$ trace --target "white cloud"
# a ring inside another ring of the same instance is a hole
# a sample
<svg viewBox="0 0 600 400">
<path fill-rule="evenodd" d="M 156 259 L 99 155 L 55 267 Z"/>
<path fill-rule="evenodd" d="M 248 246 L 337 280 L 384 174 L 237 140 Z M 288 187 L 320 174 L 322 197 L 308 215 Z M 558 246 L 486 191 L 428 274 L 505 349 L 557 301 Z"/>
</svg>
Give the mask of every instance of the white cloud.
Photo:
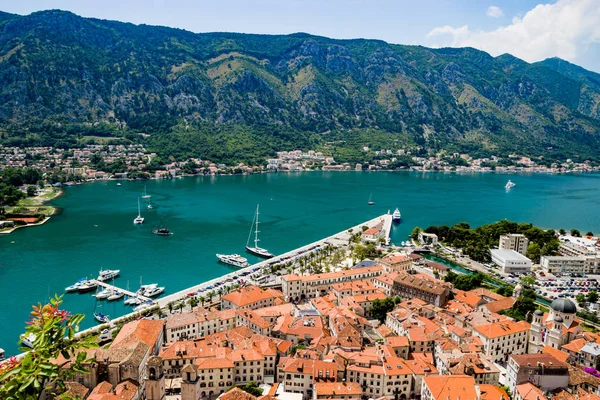
<svg viewBox="0 0 600 400">
<path fill-rule="evenodd" d="M 536 61 L 555 56 L 571 61 L 575 61 L 580 57 L 584 55 L 589 47 L 600 42 L 600 0 L 558 0 L 551 4 L 540 4 L 527 12 L 522 18 L 514 17 L 511 24 L 490 31 L 478 30 L 471 30 L 468 26 L 454 27 L 448 25 L 435 28 L 427 34 L 427 39 L 442 40 L 444 43 L 436 43 L 437 46 L 466 47 L 472 47 L 486 51 L 495 56 L 508 53 L 530 62 Z"/>
<path fill-rule="evenodd" d="M 487 10 L 486 15 L 490 17 L 497 18 L 504 16 L 504 14 L 501 8 L 497 6 L 493 6 L 492 4 Z"/>
</svg>

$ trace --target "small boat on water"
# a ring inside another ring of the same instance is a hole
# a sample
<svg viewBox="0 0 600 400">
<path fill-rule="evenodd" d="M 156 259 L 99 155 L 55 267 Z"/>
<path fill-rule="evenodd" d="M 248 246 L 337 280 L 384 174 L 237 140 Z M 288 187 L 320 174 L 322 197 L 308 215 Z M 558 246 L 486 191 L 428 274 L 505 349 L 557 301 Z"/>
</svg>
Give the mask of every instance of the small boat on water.
<svg viewBox="0 0 600 400">
<path fill-rule="evenodd" d="M 514 184 L 510 179 L 505 186 L 505 189 L 508 190 L 516 186 L 515 182 Z"/>
<path fill-rule="evenodd" d="M 161 287 L 155 286 L 144 291 L 144 292 L 142 295 L 146 297 L 154 297 L 159 295 L 163 293 L 165 289 L 165 287 Z"/>
<path fill-rule="evenodd" d="M 99 281 L 104 281 L 108 280 L 113 279 L 119 275 L 120 274 L 120 270 L 100 270 L 99 275 L 97 279 Z"/>
<path fill-rule="evenodd" d="M 246 248 L 245 246 L 246 251 L 257 256 L 264 258 L 271 258 L 275 256 L 267 250 L 258 246 L 258 242 L 261 240 L 258 238 L 259 228 L 259 205 L 257 205 L 256 212 L 247 241 Z M 253 227 L 254 229 L 254 246 L 252 247 L 249 245 Z"/>
<path fill-rule="evenodd" d="M 117 291 L 115 291 L 109 296 L 107 298 L 108 301 L 113 301 L 117 300 L 121 298 L 126 294 L 118 289 Z"/>
<path fill-rule="evenodd" d="M 78 292 L 82 293 L 92 291 L 96 289 L 98 285 L 98 283 L 92 280 L 84 280 L 80 285 L 78 289 Z"/>
<path fill-rule="evenodd" d="M 95 294 L 94 297 L 99 300 L 107 299 L 112 293 L 112 291 L 108 289 L 103 289 Z"/>
<path fill-rule="evenodd" d="M 20 336 L 21 342 L 24 346 L 31 348 L 33 348 L 33 344 L 35 341 L 37 337 L 34 333 L 30 333 L 28 334 L 23 334 Z"/>
<path fill-rule="evenodd" d="M 156 287 L 159 285 L 157 284 L 148 284 L 146 285 L 141 285 L 136 294 L 141 295 L 143 296 L 145 291 Z"/>
<path fill-rule="evenodd" d="M 108 315 L 105 315 L 99 312 L 95 312 L 94 315 L 94 317 L 98 322 L 103 323 L 109 323 L 110 321 L 110 319 Z"/>
<path fill-rule="evenodd" d="M 393 221 L 398 222 L 401 220 L 401 214 L 398 208 L 396 208 L 392 215 L 392 219 Z"/>
<path fill-rule="evenodd" d="M 147 302 L 146 302 L 135 307 L 134 310 L 136 312 L 143 311 L 143 310 L 148 308 L 153 305 L 153 302 L 151 301 Z"/>
<path fill-rule="evenodd" d="M 375 203 L 372 199 L 372 195 L 371 193 L 368 201 L 368 205 L 370 206 L 375 204 Z"/>
<path fill-rule="evenodd" d="M 136 295 L 125 300 L 124 303 L 126 305 L 138 305 L 144 302 L 143 301 L 143 300 L 137 297 Z"/>
<path fill-rule="evenodd" d="M 142 197 L 142 199 L 150 199 L 151 197 L 151 195 L 148 195 L 146 190 L 146 186 L 145 184 L 144 191 Z"/>
<path fill-rule="evenodd" d="M 141 224 L 144 222 L 144 218 L 142 216 L 141 218 L 140 201 L 138 197 L 138 216 L 134 219 L 133 223 L 136 224 Z"/>
<path fill-rule="evenodd" d="M 120 186 L 121 186 L 121 183 L 118 183 L 115 185 Z"/>
<path fill-rule="evenodd" d="M 245 267 L 249 266 L 247 259 L 238 254 L 227 255 L 221 254 L 216 254 L 216 256 L 220 262 L 241 268 L 245 268 Z"/>
<path fill-rule="evenodd" d="M 158 228 L 152 231 L 153 234 L 161 236 L 167 236 L 172 235 L 172 233 L 169 229 L 165 227 L 166 228 Z"/>
<path fill-rule="evenodd" d="M 68 293 L 80 291 L 79 290 L 83 283 L 87 281 L 87 279 L 86 278 L 82 278 L 74 284 L 65 288 L 65 291 Z"/>
<path fill-rule="evenodd" d="M 150 201 L 149 200 L 147 207 L 147 209 L 153 209 L 153 207 Z"/>
</svg>

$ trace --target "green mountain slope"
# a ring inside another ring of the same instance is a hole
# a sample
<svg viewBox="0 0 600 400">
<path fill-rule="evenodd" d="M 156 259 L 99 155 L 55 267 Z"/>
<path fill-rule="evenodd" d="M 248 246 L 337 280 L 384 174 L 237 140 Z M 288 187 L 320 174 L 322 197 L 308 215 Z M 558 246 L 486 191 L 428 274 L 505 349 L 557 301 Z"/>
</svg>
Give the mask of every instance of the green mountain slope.
<svg viewBox="0 0 600 400">
<path fill-rule="evenodd" d="M 0 124 L 2 139 L 7 143 L 73 145 L 82 134 L 132 136 L 133 131 L 152 134 L 151 144 L 176 156 L 195 155 L 224 159 L 243 152 L 262 157 L 277 149 L 338 143 L 356 148 L 363 144 L 409 144 L 484 154 L 517 152 L 534 155 L 581 158 L 595 157 L 600 137 L 600 88 L 595 73 L 553 60 L 530 64 L 508 55 L 494 57 L 474 49 L 430 49 L 419 46 L 392 45 L 376 40 L 337 40 L 305 34 L 272 36 L 225 33 L 196 34 L 182 30 L 83 18 L 68 12 L 53 10 L 22 16 L 0 13 Z"/>
</svg>

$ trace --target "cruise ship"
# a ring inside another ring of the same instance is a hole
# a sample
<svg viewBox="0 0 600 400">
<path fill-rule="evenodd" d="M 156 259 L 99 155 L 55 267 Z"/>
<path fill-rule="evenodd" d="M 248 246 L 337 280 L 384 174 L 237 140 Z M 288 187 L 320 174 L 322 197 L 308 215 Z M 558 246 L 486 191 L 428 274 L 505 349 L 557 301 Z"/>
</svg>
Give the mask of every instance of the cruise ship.
<svg viewBox="0 0 600 400">
<path fill-rule="evenodd" d="M 393 221 L 398 222 L 401 220 L 401 214 L 398 208 L 396 208 L 392 215 L 392 219 Z"/>
<path fill-rule="evenodd" d="M 227 255 L 221 254 L 216 254 L 216 256 L 220 262 L 230 265 L 235 266 L 240 268 L 244 268 L 249 266 L 247 259 L 243 257 L 238 254 Z"/>
</svg>

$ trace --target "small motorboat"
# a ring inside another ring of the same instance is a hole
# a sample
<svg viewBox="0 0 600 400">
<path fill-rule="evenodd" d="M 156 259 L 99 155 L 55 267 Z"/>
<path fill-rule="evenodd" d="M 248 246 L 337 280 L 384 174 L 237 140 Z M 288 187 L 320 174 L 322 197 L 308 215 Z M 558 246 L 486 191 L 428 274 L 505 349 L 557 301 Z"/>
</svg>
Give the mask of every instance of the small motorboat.
<svg viewBox="0 0 600 400">
<path fill-rule="evenodd" d="M 107 299 L 111 294 L 112 296 L 112 290 L 107 289 L 103 289 L 103 290 L 95 294 L 94 297 L 99 300 Z"/>
<path fill-rule="evenodd" d="M 78 289 L 78 290 L 80 293 L 92 291 L 97 288 L 98 285 L 97 282 L 90 280 L 86 280 L 82 282 Z"/>
<path fill-rule="evenodd" d="M 79 291 L 79 290 L 82 285 L 86 280 L 86 278 L 82 278 L 74 284 L 65 288 L 65 291 L 68 293 L 75 292 Z"/>
<path fill-rule="evenodd" d="M 153 234 L 161 236 L 167 236 L 172 235 L 172 232 L 167 228 L 159 228 L 152 231 Z"/>
</svg>

